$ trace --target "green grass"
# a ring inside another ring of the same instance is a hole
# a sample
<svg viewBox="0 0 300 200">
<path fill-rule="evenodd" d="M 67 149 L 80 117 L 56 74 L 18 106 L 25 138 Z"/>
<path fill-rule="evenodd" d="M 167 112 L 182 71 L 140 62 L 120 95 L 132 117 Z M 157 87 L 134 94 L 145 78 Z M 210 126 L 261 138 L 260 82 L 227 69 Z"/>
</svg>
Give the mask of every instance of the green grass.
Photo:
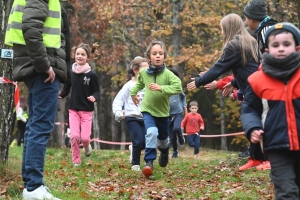
<svg viewBox="0 0 300 200">
<path fill-rule="evenodd" d="M 150 179 L 146 178 L 139 172 L 130 171 L 131 164 L 129 162 L 129 151 L 94 150 L 91 156 L 87 158 L 82 151 L 82 163 L 80 167 L 74 168 L 71 159 L 71 149 L 47 149 L 44 177 L 45 185 L 49 187 L 53 195 L 61 199 L 67 200 L 90 199 L 202 199 L 270 199 L 274 199 L 273 186 L 269 177 L 269 171 L 259 171 L 252 169 L 243 172 L 238 171 L 238 167 L 246 162 L 246 159 L 239 159 L 236 152 L 228 152 L 205 149 L 201 149 L 200 155 L 194 156 L 192 153 L 192 148 L 185 146 L 180 151 L 178 159 L 172 159 L 170 153 L 168 166 L 164 168 L 159 167 L 157 159 L 154 164 L 154 176 Z M 11 147 L 9 153 L 10 154 L 8 164 L 4 166 L 0 166 L 0 179 L 3 183 L 0 182 L 0 199 L 22 199 L 21 196 L 23 188 L 21 177 L 21 165 L 22 149 L 19 147 Z"/>
</svg>

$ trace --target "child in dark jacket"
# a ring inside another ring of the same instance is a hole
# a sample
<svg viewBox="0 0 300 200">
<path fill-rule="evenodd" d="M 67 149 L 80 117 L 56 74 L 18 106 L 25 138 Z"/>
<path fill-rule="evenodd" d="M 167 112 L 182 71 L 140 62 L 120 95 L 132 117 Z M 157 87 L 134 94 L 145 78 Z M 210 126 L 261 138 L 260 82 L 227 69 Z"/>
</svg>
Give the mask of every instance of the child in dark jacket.
<svg viewBox="0 0 300 200">
<path fill-rule="evenodd" d="M 276 199 L 299 199 L 300 179 L 300 94 L 300 71 L 299 67 L 300 59 L 300 31 L 293 25 L 289 23 L 278 23 L 268 29 L 265 36 L 267 47 L 262 57 L 262 69 L 252 74 L 248 79 L 249 84 L 245 92 L 245 99 L 242 105 L 241 118 L 244 130 L 249 140 L 253 143 L 260 143 L 264 152 L 267 154 L 272 167 L 270 175 L 273 183 L 276 195 Z"/>
</svg>

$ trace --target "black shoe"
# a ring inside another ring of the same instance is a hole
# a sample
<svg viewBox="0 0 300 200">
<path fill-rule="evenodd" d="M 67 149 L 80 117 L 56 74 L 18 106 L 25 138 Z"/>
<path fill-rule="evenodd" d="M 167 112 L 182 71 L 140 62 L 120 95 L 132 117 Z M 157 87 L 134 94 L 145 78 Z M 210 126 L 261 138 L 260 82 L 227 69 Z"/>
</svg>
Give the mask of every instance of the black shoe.
<svg viewBox="0 0 300 200">
<path fill-rule="evenodd" d="M 152 161 L 148 161 L 143 169 L 142 173 L 147 177 L 152 176 L 153 172 L 153 162 Z"/>
<path fill-rule="evenodd" d="M 180 145 L 184 145 L 185 141 L 185 139 L 183 135 L 179 135 L 181 136 L 178 136 L 178 140 Z"/>
<path fill-rule="evenodd" d="M 172 158 L 177 158 L 178 156 L 178 151 L 174 151 L 172 155 Z"/>
<path fill-rule="evenodd" d="M 250 148 L 249 147 L 242 152 L 238 154 L 238 157 L 241 158 L 248 158 L 250 155 Z"/>
<path fill-rule="evenodd" d="M 159 165 L 162 167 L 166 167 L 168 163 L 168 155 L 169 149 L 168 152 L 163 154 L 163 153 L 160 154 L 159 161 Z"/>
</svg>

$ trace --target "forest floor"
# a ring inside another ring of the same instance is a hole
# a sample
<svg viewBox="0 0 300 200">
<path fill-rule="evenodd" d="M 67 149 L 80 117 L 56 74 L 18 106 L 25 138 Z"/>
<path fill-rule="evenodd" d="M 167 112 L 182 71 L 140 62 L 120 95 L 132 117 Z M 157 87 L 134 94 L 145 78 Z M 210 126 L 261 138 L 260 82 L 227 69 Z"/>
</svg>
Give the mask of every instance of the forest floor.
<svg viewBox="0 0 300 200">
<path fill-rule="evenodd" d="M 199 155 L 193 155 L 193 149 L 185 145 L 179 149 L 179 158 L 171 158 L 172 154 L 171 149 L 169 156 L 169 163 L 167 167 L 163 168 L 158 165 L 158 158 L 154 163 L 154 172 L 153 177 L 147 178 L 143 176 L 141 172 L 132 171 L 129 159 L 129 150 L 93 150 L 91 157 L 85 157 L 82 150 L 82 164 L 78 167 L 74 167 L 71 160 L 71 152 L 70 148 L 58 149 L 47 148 L 44 176 L 45 185 L 50 188 L 52 194 L 58 198 L 66 200 L 91 199 L 135 199 L 137 200 L 148 199 L 164 200 L 169 199 L 199 199 L 203 200 L 224 199 L 274 199 L 273 185 L 269 176 L 269 171 L 258 171 L 254 168 L 244 171 L 238 171 L 238 167 L 248 161 L 237 157 L 239 152 L 230 152 L 206 149 L 201 149 Z M 9 151 L 9 159 L 7 164 L 0 166 L 0 199 L 22 199 L 22 195 L 23 186 L 21 177 L 22 147 L 11 147 Z M 143 154 L 141 158 L 142 168 L 144 165 Z"/>
</svg>

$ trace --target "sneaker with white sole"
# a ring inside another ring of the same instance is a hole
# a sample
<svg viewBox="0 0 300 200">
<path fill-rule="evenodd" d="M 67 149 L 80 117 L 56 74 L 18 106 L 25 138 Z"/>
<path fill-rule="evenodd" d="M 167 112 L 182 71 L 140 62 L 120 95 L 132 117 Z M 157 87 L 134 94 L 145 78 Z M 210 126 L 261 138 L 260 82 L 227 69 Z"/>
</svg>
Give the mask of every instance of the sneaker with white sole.
<svg viewBox="0 0 300 200">
<path fill-rule="evenodd" d="M 132 150 L 132 145 L 129 145 L 130 156 L 129 160 L 131 164 L 132 162 L 132 154 L 133 148 Z"/>
<path fill-rule="evenodd" d="M 87 156 L 88 158 L 91 154 L 92 150 L 91 144 L 88 145 L 88 146 L 84 148 L 86 158 Z"/>
<path fill-rule="evenodd" d="M 74 167 L 79 167 L 81 163 L 74 163 Z"/>
<path fill-rule="evenodd" d="M 138 165 L 133 165 L 131 168 L 132 171 L 141 171 L 140 166 Z"/>
<path fill-rule="evenodd" d="M 27 191 L 26 187 L 23 191 L 23 200 L 46 200 L 44 199 L 51 200 L 60 200 L 60 199 L 55 197 L 51 194 L 49 189 L 43 185 L 41 185 L 41 186 L 32 191 Z"/>
</svg>

